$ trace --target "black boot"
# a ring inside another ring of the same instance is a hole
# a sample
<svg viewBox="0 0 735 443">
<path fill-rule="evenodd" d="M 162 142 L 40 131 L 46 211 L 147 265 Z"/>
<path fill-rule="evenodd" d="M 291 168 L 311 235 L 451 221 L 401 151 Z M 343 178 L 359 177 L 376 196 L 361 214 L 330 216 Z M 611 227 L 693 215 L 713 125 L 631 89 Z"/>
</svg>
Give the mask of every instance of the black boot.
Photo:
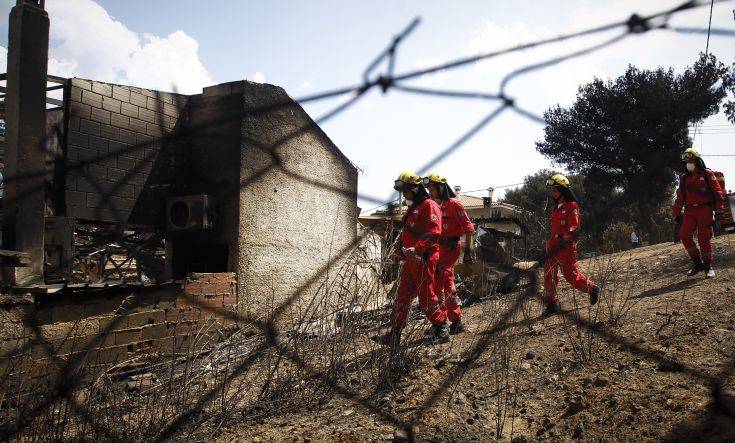
<svg viewBox="0 0 735 443">
<path fill-rule="evenodd" d="M 372 337 L 373 341 L 384 346 L 389 346 L 392 348 L 397 348 L 400 344 L 400 339 L 402 330 L 394 326 L 393 328 L 381 336 L 376 336 Z"/>
<path fill-rule="evenodd" d="M 450 334 L 458 334 L 466 331 L 464 324 L 461 319 L 459 319 L 451 323 L 451 325 L 449 329 Z"/>
<path fill-rule="evenodd" d="M 703 262 L 703 270 L 707 278 L 714 278 L 715 276 L 715 272 L 712 268 L 710 262 Z"/>
<path fill-rule="evenodd" d="M 557 314 L 561 312 L 561 308 L 558 301 L 552 301 L 550 302 L 546 302 L 546 307 L 543 313 L 542 314 L 543 317 L 546 317 Z"/>
<path fill-rule="evenodd" d="M 434 325 L 433 330 L 433 338 L 434 344 L 448 343 L 450 340 L 450 335 L 448 326 L 446 321 L 443 323 L 438 325 Z"/>
<path fill-rule="evenodd" d="M 589 297 L 590 301 L 590 305 L 594 305 L 598 302 L 599 296 L 601 289 L 598 285 L 594 285 L 590 290 Z"/>
<path fill-rule="evenodd" d="M 694 258 L 692 258 L 693 263 L 693 267 L 692 268 L 686 275 L 690 277 L 695 275 L 704 270 L 704 264 L 699 256 Z"/>
</svg>

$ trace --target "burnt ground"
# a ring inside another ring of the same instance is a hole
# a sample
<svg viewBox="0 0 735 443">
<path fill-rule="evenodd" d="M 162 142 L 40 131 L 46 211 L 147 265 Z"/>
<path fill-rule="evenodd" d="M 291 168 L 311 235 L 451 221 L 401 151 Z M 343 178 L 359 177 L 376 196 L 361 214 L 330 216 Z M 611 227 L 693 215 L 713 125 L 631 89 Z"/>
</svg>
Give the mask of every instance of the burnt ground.
<svg viewBox="0 0 735 443">
<path fill-rule="evenodd" d="M 252 421 L 224 423 L 218 431 L 218 441 L 389 441 L 407 436 L 394 419 L 412 423 L 416 440 L 451 441 L 569 441 L 735 441 L 735 235 L 715 238 L 717 278 L 707 280 L 701 275 L 690 278 L 683 275 L 690 263 L 681 245 L 662 244 L 582 261 L 582 269 L 606 283 L 599 305 L 590 309 L 585 295 L 573 294 L 566 286 L 561 302 L 568 315 L 540 319 L 541 306 L 535 301 L 527 303 L 500 331 L 491 331 L 521 293 L 511 294 L 497 300 L 487 300 L 464 309 L 468 332 L 453 337 L 451 344 L 421 346 L 415 366 L 390 388 L 361 387 L 366 400 L 361 403 L 333 393 L 320 405 Z M 419 340 L 426 321 L 418 320 L 417 332 L 407 340 Z M 482 351 L 476 361 L 466 362 L 476 346 Z M 446 389 L 436 392 L 444 381 Z"/>
</svg>

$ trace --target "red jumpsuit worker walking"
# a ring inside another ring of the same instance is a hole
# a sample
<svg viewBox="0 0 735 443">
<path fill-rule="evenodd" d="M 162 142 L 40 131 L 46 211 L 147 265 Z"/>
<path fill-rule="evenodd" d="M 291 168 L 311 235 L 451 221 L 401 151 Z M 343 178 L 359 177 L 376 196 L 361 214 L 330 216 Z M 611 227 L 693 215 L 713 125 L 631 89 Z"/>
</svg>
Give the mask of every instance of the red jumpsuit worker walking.
<svg viewBox="0 0 735 443">
<path fill-rule="evenodd" d="M 589 294 L 592 306 L 597 303 L 600 290 L 599 286 L 579 272 L 577 259 L 576 240 L 580 225 L 580 215 L 578 201 L 571 190 L 569 180 L 561 174 L 554 174 L 547 181 L 547 188 L 555 203 L 551 218 L 551 235 L 546 244 L 546 259 L 544 265 L 544 285 L 545 289 L 543 297 L 546 307 L 543 315 L 551 315 L 560 312 L 559 299 L 557 290 L 559 267 L 566 281 L 575 289 Z"/>
<path fill-rule="evenodd" d="M 460 247 L 460 237 L 464 235 L 464 253 L 465 261 L 470 261 L 472 257 L 472 235 L 475 229 L 462 204 L 453 197 L 456 197 L 446 179 L 435 173 L 431 173 L 422 179 L 432 199 L 440 205 L 442 216 L 442 229 L 439 241 L 439 259 L 435 279 L 435 289 L 438 294 L 442 294 L 448 318 L 451 323 L 450 330 L 451 334 L 463 332 L 465 328 L 462 321 L 461 302 L 457 294 L 455 283 L 455 264 L 462 251 Z"/>
<path fill-rule="evenodd" d="M 673 214 L 677 222 L 681 224 L 679 233 L 681 241 L 694 264 L 693 268 L 686 274 L 692 276 L 703 271 L 708 278 L 714 277 L 715 273 L 711 265 L 713 258 L 711 242 L 713 219 L 713 210 L 723 210 L 725 206 L 725 195 L 713 171 L 707 168 L 698 151 L 693 148 L 689 148 L 682 154 L 682 159 L 685 163 L 687 172 L 679 176 L 680 183 L 676 193 L 676 198 L 673 208 Z M 697 232 L 699 250 L 695 244 L 693 238 L 695 229 Z"/>
<path fill-rule="evenodd" d="M 405 327 L 409 310 L 414 297 L 418 296 L 419 305 L 427 318 L 433 325 L 433 334 L 437 342 L 446 343 L 450 340 L 446 311 L 440 302 L 434 288 L 435 273 L 439 256 L 437 241 L 441 232 L 441 209 L 429 196 L 419 176 L 411 172 L 403 172 L 394 183 L 394 189 L 401 191 L 409 207 L 403 219 L 404 226 L 401 235 L 401 246 L 397 253 L 404 262 L 400 276 L 398 291 L 393 307 L 391 317 L 392 329 L 383 336 L 374 338 L 380 343 L 394 347 L 399 346 L 401 331 Z"/>
</svg>

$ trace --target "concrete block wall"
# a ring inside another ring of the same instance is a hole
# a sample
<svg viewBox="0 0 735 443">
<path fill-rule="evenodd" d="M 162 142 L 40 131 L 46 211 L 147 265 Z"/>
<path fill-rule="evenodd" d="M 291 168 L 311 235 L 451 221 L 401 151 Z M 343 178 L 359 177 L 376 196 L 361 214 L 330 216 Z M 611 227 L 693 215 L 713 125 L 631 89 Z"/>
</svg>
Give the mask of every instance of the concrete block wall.
<svg viewBox="0 0 735 443">
<path fill-rule="evenodd" d="M 241 307 L 250 312 L 267 315 L 269 306 L 278 306 L 290 299 L 299 301 L 291 306 L 300 304 L 316 306 L 328 311 L 331 307 L 328 303 L 311 304 L 318 287 L 330 276 L 334 278 L 356 238 L 356 223 L 358 212 L 356 204 L 357 184 L 357 169 L 298 104 L 292 101 L 281 87 L 241 81 L 242 94 L 244 110 L 242 134 L 241 184 L 240 197 L 238 277 Z"/>
<path fill-rule="evenodd" d="M 0 297 L 0 322 L 3 327 L 0 333 L 0 380 L 20 379 L 31 386 L 52 380 L 55 372 L 69 361 L 75 361 L 75 372 L 95 373 L 140 354 L 157 353 L 165 356 L 185 352 L 190 348 L 201 349 L 220 339 L 221 335 L 217 331 L 237 323 L 235 317 L 223 313 L 234 313 L 237 294 L 234 273 L 195 274 L 179 287 L 174 286 L 133 289 L 109 289 L 104 293 L 63 295 L 7 296 Z M 12 387 L 0 386 L 3 391 Z"/>
<path fill-rule="evenodd" d="M 187 102 L 187 96 L 76 78 L 70 80 L 67 115 L 66 159 L 69 169 L 66 175 L 65 199 L 68 217 L 123 223 L 127 222 L 152 174 L 173 175 L 173 165 L 161 164 L 161 155 L 165 145 L 163 137 L 169 135 L 176 126 L 180 115 Z M 149 208 L 155 210 L 153 214 L 160 214 L 160 208 Z M 81 167 L 74 167 L 81 162 L 89 162 Z M 137 223 L 144 224 L 148 220 L 144 218 Z"/>
</svg>

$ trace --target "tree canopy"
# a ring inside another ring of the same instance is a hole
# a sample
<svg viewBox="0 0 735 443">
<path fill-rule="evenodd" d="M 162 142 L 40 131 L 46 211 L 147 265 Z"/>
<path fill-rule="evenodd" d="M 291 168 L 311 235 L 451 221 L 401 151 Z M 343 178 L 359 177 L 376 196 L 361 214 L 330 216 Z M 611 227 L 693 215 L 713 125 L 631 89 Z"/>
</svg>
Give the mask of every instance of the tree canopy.
<svg viewBox="0 0 735 443">
<path fill-rule="evenodd" d="M 711 55 L 702 54 L 697 62 L 681 74 L 677 74 L 671 69 L 641 70 L 631 65 L 618 79 L 605 81 L 598 79 L 580 87 L 575 103 L 569 108 L 557 106 L 548 110 L 544 115 L 547 123 L 543 140 L 536 143 L 537 150 L 572 173 L 581 174 L 585 177 L 588 201 L 615 196 L 615 201 L 597 202 L 611 210 L 633 210 L 635 221 L 646 235 L 658 228 L 655 217 L 662 205 L 670 200 L 676 177 L 675 172 L 681 169 L 680 153 L 692 143 L 687 130 L 690 123 L 699 121 L 719 111 L 720 102 L 725 98 L 730 79 L 730 70 Z M 618 195 L 609 191 L 618 190 Z"/>
</svg>

